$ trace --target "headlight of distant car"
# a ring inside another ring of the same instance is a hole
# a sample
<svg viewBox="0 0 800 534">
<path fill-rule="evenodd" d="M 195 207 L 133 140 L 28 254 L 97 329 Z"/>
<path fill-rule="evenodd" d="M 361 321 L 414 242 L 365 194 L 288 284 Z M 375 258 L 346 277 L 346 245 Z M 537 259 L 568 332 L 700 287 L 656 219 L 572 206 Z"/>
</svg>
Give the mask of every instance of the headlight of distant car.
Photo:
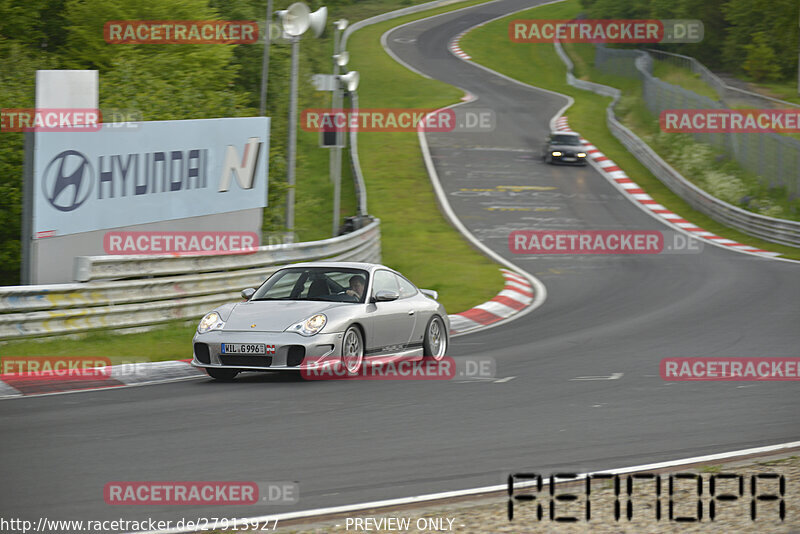
<svg viewBox="0 0 800 534">
<path fill-rule="evenodd" d="M 558 151 L 553 151 L 552 154 L 552 156 L 557 156 L 555 157 L 562 156 L 562 152 Z"/>
<path fill-rule="evenodd" d="M 197 332 L 201 334 L 208 332 L 212 330 L 217 330 L 223 328 L 224 324 L 220 316 L 217 312 L 210 312 L 203 317 L 198 325 Z"/>
<path fill-rule="evenodd" d="M 580 158 L 586 157 L 586 154 L 582 152 L 578 152 L 580 153 L 577 153 L 577 157 L 581 157 Z"/>
<path fill-rule="evenodd" d="M 321 331 L 327 322 L 327 317 L 323 314 L 316 314 L 303 321 L 297 323 L 286 329 L 287 333 L 289 331 L 298 333 L 305 336 L 312 336 Z"/>
</svg>

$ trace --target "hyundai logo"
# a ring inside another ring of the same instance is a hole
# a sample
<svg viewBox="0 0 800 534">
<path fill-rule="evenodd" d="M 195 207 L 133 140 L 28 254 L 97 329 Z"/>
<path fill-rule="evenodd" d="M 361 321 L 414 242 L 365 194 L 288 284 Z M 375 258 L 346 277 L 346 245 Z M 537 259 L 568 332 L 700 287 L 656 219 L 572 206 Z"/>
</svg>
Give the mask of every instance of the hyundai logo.
<svg viewBox="0 0 800 534">
<path fill-rule="evenodd" d="M 54 157 L 48 165 L 43 176 L 42 185 L 45 197 L 52 206 L 59 211 L 70 212 L 81 206 L 87 199 L 91 191 L 94 179 L 94 171 L 88 160 L 82 153 L 72 150 L 66 150 Z"/>
</svg>

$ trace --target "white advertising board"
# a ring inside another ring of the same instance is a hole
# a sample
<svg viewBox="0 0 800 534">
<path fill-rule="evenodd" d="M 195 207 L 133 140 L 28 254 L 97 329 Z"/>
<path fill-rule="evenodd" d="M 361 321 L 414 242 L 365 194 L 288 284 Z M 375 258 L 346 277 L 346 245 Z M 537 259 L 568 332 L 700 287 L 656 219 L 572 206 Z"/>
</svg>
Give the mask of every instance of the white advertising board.
<svg viewBox="0 0 800 534">
<path fill-rule="evenodd" d="M 269 152 L 269 117 L 250 117 L 170 121 L 153 121 L 119 124 L 105 124 L 97 131 L 37 132 L 35 136 L 33 196 L 33 239 L 57 236 L 265 207 L 267 203 L 267 156 Z"/>
</svg>

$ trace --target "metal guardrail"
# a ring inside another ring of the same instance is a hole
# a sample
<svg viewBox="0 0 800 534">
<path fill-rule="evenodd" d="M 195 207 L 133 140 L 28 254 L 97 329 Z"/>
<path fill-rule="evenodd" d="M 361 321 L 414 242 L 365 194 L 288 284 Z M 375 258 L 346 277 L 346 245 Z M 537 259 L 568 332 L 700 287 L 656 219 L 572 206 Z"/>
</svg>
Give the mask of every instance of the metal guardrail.
<svg viewBox="0 0 800 534">
<path fill-rule="evenodd" d="M 350 154 L 352 171 L 355 178 L 355 190 L 358 206 L 357 212 L 359 216 L 363 216 L 367 214 L 367 195 L 364 177 L 360 165 L 360 161 L 358 153 L 357 133 L 357 129 L 352 129 L 349 131 L 350 143 Z M 355 113 L 359 110 L 358 95 L 356 91 L 351 94 L 352 109 Z"/>
<path fill-rule="evenodd" d="M 371 17 L 356 22 L 346 28 L 342 36 L 342 48 L 345 49 L 347 40 L 352 33 L 367 26 L 401 17 L 407 15 L 412 14 L 439 7 L 461 3 L 467 0 L 435 0 L 426 3 L 410 6 Z"/>
<path fill-rule="evenodd" d="M 606 110 L 606 119 L 610 131 L 641 163 L 672 191 L 696 209 L 721 223 L 750 235 L 772 242 L 792 246 L 800 246 L 800 222 L 779 219 L 758 214 L 739 208 L 712 196 L 692 183 L 666 162 L 634 133 L 617 120 L 613 110 L 622 94 L 620 90 L 609 86 L 576 79 L 573 73 L 573 64 L 558 41 L 555 45 L 558 54 L 567 67 L 567 81 L 569 85 L 614 98 Z M 647 63 L 652 60 L 646 52 L 636 52 L 639 57 L 635 60 L 637 69 L 644 71 L 648 68 Z"/>
<path fill-rule="evenodd" d="M 203 256 L 107 256 L 78 258 L 79 271 L 90 281 L 82 283 L 35 286 L 0 287 L 0 340 L 75 333 L 98 329 L 117 329 L 155 325 L 173 320 L 200 317 L 216 305 L 240 299 L 239 291 L 246 287 L 256 287 L 283 264 L 315 260 L 381 262 L 380 221 L 376 219 L 363 228 L 349 234 L 319 241 L 259 247 L 257 252 L 247 255 Z M 136 279 L 106 280 L 137 275 Z"/>
</svg>

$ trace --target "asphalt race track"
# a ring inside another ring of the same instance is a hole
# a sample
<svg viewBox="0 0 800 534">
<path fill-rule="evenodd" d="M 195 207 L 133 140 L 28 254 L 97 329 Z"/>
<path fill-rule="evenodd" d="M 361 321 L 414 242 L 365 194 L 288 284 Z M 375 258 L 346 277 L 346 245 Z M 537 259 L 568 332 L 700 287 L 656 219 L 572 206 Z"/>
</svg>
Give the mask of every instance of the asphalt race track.
<svg viewBox="0 0 800 534">
<path fill-rule="evenodd" d="M 455 358 L 489 356 L 496 360 L 498 378 L 508 380 L 304 382 L 280 375 L 243 375 L 232 384 L 198 380 L 161 385 L 3 401 L 0 405 L 2 437 L 0 513 L 3 517 L 72 519 L 244 517 L 500 484 L 510 472 L 608 469 L 798 440 L 800 433 L 797 384 L 790 382 L 665 382 L 658 376 L 661 358 L 685 356 L 797 356 L 800 345 L 800 266 L 708 246 L 696 254 L 645 255 L 521 256 L 508 252 L 508 233 L 515 229 L 665 230 L 663 226 L 625 198 L 594 169 L 544 165 L 538 151 L 551 119 L 566 99 L 494 77 L 447 51 L 448 40 L 468 27 L 536 3 L 508 0 L 428 19 L 393 30 L 386 39 L 395 55 L 424 73 L 467 90 L 479 98 L 458 108 L 494 113 L 495 131 L 428 134 L 433 160 L 454 211 L 471 232 L 491 248 L 542 280 L 549 295 L 541 308 L 509 324 L 453 340 L 449 354 Z M 103 486 L 110 481 L 207 480 L 297 481 L 301 500 L 293 506 L 163 507 L 109 506 L 103 502 Z M 609 377 L 622 372 L 620 379 L 573 380 L 578 377 Z M 500 186 L 539 186 L 515 190 Z"/>
</svg>

